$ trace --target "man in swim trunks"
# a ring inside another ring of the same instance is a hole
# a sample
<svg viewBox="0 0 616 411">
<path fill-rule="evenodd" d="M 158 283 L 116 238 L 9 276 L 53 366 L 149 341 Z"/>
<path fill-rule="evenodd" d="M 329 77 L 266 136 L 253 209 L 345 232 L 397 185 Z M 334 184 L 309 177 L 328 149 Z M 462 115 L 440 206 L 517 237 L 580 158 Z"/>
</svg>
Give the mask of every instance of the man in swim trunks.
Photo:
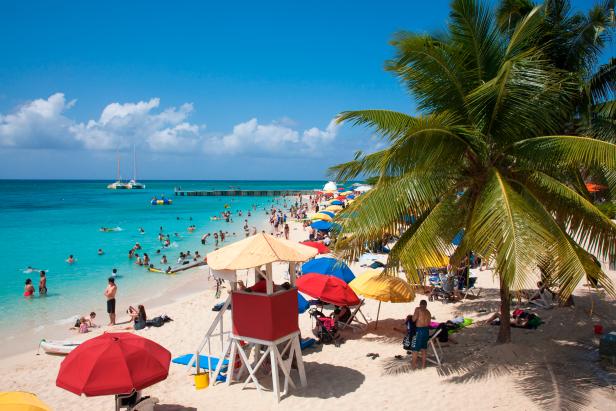
<svg viewBox="0 0 616 411">
<path fill-rule="evenodd" d="M 44 270 L 41 270 L 40 273 L 39 290 L 39 294 L 41 295 L 45 295 L 47 294 L 46 279 L 46 274 Z"/>
<path fill-rule="evenodd" d="M 116 316 L 115 311 L 116 301 L 115 296 L 117 291 L 117 287 L 115 283 L 115 279 L 112 277 L 108 277 L 108 285 L 104 293 L 107 299 L 107 312 L 109 315 L 110 321 L 109 325 L 115 325 L 115 320 Z"/>
<path fill-rule="evenodd" d="M 412 369 L 417 369 L 417 360 L 420 352 L 422 356 L 422 362 L 421 369 L 425 368 L 426 362 L 426 351 L 429 338 L 429 327 L 431 319 L 431 314 L 427 309 L 427 300 L 421 300 L 419 307 L 416 308 L 412 318 L 416 325 L 416 332 L 411 344 L 412 356 Z"/>
</svg>

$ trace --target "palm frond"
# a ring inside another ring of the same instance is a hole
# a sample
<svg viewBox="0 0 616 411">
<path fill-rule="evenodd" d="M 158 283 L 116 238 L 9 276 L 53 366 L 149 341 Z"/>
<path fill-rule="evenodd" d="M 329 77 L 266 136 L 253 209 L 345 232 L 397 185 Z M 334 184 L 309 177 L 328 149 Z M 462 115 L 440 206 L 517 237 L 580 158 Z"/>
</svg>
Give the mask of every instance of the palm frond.
<svg viewBox="0 0 616 411">
<path fill-rule="evenodd" d="M 543 168 L 552 168 L 559 165 L 583 168 L 598 166 L 605 167 L 612 170 L 616 170 L 616 145 L 589 137 L 571 136 L 544 136 L 530 138 L 516 142 L 507 149 L 506 153 L 533 163 Z"/>
<path fill-rule="evenodd" d="M 522 288 L 528 285 L 535 269 L 543 259 L 546 244 L 550 244 L 552 240 L 552 235 L 544 226 L 540 217 L 521 195 L 517 193 L 497 170 L 492 169 L 488 180 L 482 188 L 475 205 L 470 226 L 465 233 L 470 248 L 481 255 L 496 262 L 496 269 L 503 282 L 514 288 Z"/>
<path fill-rule="evenodd" d="M 448 263 L 448 255 L 452 254 L 455 248 L 451 243 L 456 234 L 461 229 L 467 209 L 465 202 L 454 195 L 449 195 L 432 208 L 424 212 L 403 234 L 392 248 L 388 258 L 388 266 L 395 269 L 399 263 L 404 269 L 410 282 L 414 284 L 421 283 L 417 269 L 442 266 Z"/>
<path fill-rule="evenodd" d="M 590 201 L 571 188 L 552 177 L 540 172 L 534 172 L 528 179 L 525 185 L 543 205 L 557 220 L 572 238 L 585 249 L 590 250 L 605 258 L 612 254 L 616 251 L 616 225 L 607 217 Z"/>
</svg>

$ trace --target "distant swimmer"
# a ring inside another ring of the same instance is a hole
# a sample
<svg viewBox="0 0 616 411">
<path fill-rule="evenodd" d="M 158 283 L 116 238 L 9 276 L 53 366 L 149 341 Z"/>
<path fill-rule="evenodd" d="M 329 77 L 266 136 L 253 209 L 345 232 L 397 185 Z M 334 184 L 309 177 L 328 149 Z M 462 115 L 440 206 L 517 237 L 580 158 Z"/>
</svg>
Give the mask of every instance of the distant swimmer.
<svg viewBox="0 0 616 411">
<path fill-rule="evenodd" d="M 140 234 L 144 234 L 145 232 L 145 231 L 141 226 L 139 229 Z"/>
<path fill-rule="evenodd" d="M 113 267 L 111 276 L 115 278 L 117 277 L 117 270 L 118 269 L 114 268 Z"/>
<path fill-rule="evenodd" d="M 24 297 L 32 297 L 34 294 L 35 290 L 33 284 L 32 286 L 32 281 L 29 277 L 25 282 L 24 293 Z"/>
<path fill-rule="evenodd" d="M 103 249 L 99 248 L 97 252 L 98 255 L 100 256 L 104 254 L 104 253 Z"/>
<path fill-rule="evenodd" d="M 112 232 L 121 231 L 121 228 L 119 227 L 102 227 L 98 230 L 102 232 Z"/>
<path fill-rule="evenodd" d="M 66 260 L 66 261 L 68 264 L 72 264 L 77 261 L 76 260 L 73 255 L 69 255 L 69 256 Z"/>
<path fill-rule="evenodd" d="M 45 271 L 41 270 L 40 272 L 39 289 L 39 295 L 46 295 L 47 293 L 46 280 L 46 275 Z"/>
<path fill-rule="evenodd" d="M 171 274 L 172 270 L 171 266 L 168 266 L 166 270 L 165 269 L 165 273 L 169 274 L 170 272 Z"/>
<path fill-rule="evenodd" d="M 161 259 L 161 264 L 165 265 L 168 264 L 167 258 L 166 255 L 163 255 Z"/>
</svg>

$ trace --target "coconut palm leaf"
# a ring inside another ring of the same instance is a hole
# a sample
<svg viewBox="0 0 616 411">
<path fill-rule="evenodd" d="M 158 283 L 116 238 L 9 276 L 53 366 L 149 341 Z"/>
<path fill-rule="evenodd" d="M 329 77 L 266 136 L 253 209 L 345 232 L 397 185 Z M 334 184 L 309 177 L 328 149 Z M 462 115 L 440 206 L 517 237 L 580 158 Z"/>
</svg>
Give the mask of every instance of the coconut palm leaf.
<svg viewBox="0 0 616 411">
<path fill-rule="evenodd" d="M 464 206 L 466 201 L 459 199 L 454 195 L 449 195 L 432 208 L 424 212 L 410 228 L 406 230 L 389 252 L 388 266 L 395 269 L 400 264 L 405 270 L 409 281 L 413 284 L 419 284 L 420 280 L 417 269 L 444 266 L 448 261 L 448 255 L 452 254 L 455 248 L 451 243 L 457 232 L 461 229 L 466 210 Z"/>
<path fill-rule="evenodd" d="M 583 247 L 596 253 L 605 258 L 615 252 L 614 248 L 616 237 L 616 225 L 607 217 L 590 201 L 571 188 L 552 177 L 540 172 L 534 172 L 527 180 L 525 185 L 552 215 L 556 217 L 562 227 L 564 227 L 574 240 Z"/>
<path fill-rule="evenodd" d="M 544 167 L 552 167 L 556 164 L 560 165 L 580 167 L 601 166 L 609 169 L 616 170 L 616 145 L 611 143 L 595 139 L 590 137 L 570 136 L 543 136 L 525 139 L 515 143 L 506 151 L 517 157 Z"/>
<path fill-rule="evenodd" d="M 498 273 L 506 284 L 515 288 L 522 288 L 529 283 L 529 279 L 537 266 L 542 261 L 544 256 L 545 244 L 550 244 L 553 238 L 550 232 L 545 227 L 539 215 L 496 169 L 492 169 L 489 178 L 478 197 L 473 213 L 471 224 L 465 235 L 468 239 L 468 245 L 479 254 L 487 258 L 493 258 L 496 263 Z"/>
</svg>

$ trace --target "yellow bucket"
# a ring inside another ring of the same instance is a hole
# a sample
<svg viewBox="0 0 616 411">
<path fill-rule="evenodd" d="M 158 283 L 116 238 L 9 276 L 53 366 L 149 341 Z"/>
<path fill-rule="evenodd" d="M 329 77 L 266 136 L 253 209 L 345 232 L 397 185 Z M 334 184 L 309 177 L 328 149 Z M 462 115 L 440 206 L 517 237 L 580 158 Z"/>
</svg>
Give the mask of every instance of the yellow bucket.
<svg viewBox="0 0 616 411">
<path fill-rule="evenodd" d="M 207 372 L 203 373 L 198 373 L 194 375 L 195 388 L 198 390 L 206 388 L 209 386 L 209 374 L 210 373 Z"/>
</svg>

